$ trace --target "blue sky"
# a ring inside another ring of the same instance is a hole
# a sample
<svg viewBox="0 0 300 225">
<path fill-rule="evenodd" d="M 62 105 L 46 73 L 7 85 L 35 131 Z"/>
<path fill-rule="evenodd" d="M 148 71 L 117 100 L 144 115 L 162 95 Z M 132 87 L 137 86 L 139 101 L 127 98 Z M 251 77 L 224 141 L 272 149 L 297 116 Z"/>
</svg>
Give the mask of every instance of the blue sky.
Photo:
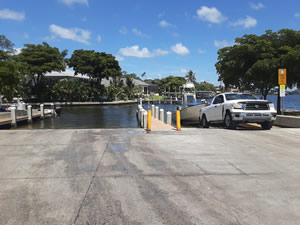
<svg viewBox="0 0 300 225">
<path fill-rule="evenodd" d="M 189 69 L 194 70 L 198 82 L 204 80 L 218 85 L 218 77 L 214 66 L 216 62 L 218 49 L 227 45 L 231 45 L 236 37 L 240 37 L 245 34 L 260 34 L 269 29 L 275 31 L 284 28 L 300 30 L 300 0 L 273 1 L 269 0 L 250 1 L 244 0 L 190 0 L 186 1 L 174 0 L 74 0 L 28 0 L 24 1 L 18 0 L 1 0 L 0 9 L 0 34 L 4 34 L 8 39 L 15 43 L 15 48 L 22 48 L 25 43 L 39 44 L 45 41 L 61 50 L 67 49 L 69 53 L 68 58 L 75 49 L 90 49 L 113 54 L 119 60 L 122 70 L 139 75 L 146 71 L 146 78 L 162 78 L 169 75 L 184 76 Z"/>
</svg>

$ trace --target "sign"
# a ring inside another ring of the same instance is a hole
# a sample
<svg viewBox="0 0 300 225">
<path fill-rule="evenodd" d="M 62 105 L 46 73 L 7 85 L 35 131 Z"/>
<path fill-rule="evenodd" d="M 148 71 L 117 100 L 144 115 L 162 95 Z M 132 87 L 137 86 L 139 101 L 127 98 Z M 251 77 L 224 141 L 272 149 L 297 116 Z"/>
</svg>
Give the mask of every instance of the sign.
<svg viewBox="0 0 300 225">
<path fill-rule="evenodd" d="M 280 85 L 280 97 L 285 97 L 285 85 Z"/>
<path fill-rule="evenodd" d="M 278 84 L 281 85 L 286 85 L 286 78 L 287 72 L 286 74 L 286 69 L 278 69 Z"/>
</svg>

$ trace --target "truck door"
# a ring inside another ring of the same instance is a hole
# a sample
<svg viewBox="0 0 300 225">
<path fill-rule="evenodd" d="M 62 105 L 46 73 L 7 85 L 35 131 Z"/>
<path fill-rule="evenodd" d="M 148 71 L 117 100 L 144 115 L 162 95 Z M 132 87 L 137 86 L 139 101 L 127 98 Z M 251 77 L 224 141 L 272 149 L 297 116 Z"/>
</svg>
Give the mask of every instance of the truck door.
<svg viewBox="0 0 300 225">
<path fill-rule="evenodd" d="M 223 95 L 219 95 L 218 103 L 215 108 L 215 119 L 216 121 L 220 121 L 223 120 L 222 113 L 223 115 L 223 109 L 224 99 Z"/>
<path fill-rule="evenodd" d="M 218 121 L 222 120 L 222 114 L 224 99 L 223 95 L 218 95 L 220 96 L 217 96 L 214 100 L 212 104 L 211 115 L 210 120 L 213 121 Z"/>
</svg>

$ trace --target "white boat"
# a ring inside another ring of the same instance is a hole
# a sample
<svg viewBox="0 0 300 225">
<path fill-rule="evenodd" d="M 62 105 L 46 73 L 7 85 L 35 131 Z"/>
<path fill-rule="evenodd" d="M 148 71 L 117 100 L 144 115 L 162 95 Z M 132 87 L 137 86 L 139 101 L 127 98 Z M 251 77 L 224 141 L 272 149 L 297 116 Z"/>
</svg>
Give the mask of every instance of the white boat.
<svg viewBox="0 0 300 225">
<path fill-rule="evenodd" d="M 199 121 L 199 113 L 201 108 L 207 106 L 205 99 L 204 101 L 203 99 L 201 103 L 197 103 L 196 99 L 196 95 L 194 83 L 188 82 L 187 83 L 183 85 L 183 93 L 184 105 L 187 106 L 180 110 L 180 117 L 181 121 L 189 121 L 194 122 Z"/>
<path fill-rule="evenodd" d="M 199 113 L 201 108 L 207 106 L 207 104 L 205 103 L 194 103 L 184 108 L 180 111 L 180 119 L 183 121 L 189 121 L 198 122 L 199 120 Z"/>
</svg>

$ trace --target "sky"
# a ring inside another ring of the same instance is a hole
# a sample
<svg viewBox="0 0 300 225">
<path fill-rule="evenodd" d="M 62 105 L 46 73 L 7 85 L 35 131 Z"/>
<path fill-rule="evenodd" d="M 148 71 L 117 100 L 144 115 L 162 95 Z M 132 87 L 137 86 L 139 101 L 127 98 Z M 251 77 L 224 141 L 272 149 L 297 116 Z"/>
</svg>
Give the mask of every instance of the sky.
<svg viewBox="0 0 300 225">
<path fill-rule="evenodd" d="M 300 30 L 300 0 L 260 0 L 256 1 L 236 0 L 102 0 L 0 0 L 0 33 L 4 35 L 15 44 L 16 49 L 21 49 L 26 43 L 37 44 L 45 42 L 62 50 L 67 49 L 69 58 L 75 49 L 86 49 L 109 53 L 117 58 L 123 71 L 130 73 L 135 73 L 139 76 L 146 71 L 145 79 L 160 79 L 170 75 L 183 76 L 190 70 L 194 71 L 198 82 L 205 81 L 215 84 L 219 84 L 215 66 L 218 56 L 217 52 L 220 48 L 232 45 L 236 37 L 241 37 L 246 34 L 254 34 L 261 35 L 267 30 L 277 31 L 284 28 Z"/>
</svg>

